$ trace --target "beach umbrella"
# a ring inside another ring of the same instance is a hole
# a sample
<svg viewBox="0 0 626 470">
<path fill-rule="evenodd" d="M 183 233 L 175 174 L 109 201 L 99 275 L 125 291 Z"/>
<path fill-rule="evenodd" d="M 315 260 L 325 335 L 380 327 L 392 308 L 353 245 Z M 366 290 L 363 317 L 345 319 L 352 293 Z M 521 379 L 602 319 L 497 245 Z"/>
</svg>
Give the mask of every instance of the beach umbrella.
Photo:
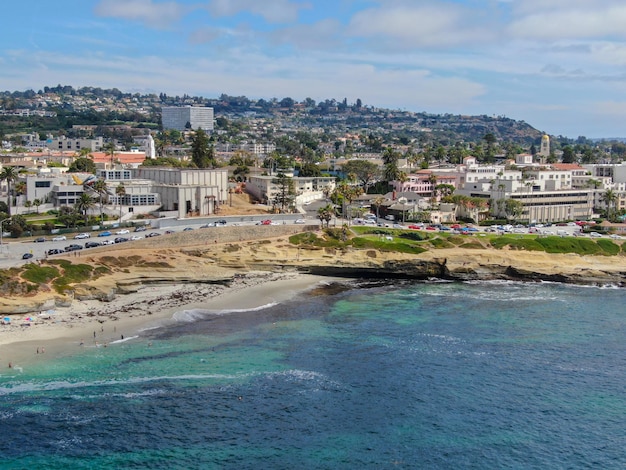
<svg viewBox="0 0 626 470">
<path fill-rule="evenodd" d="M 4 323 L 9 323 L 11 322 L 11 318 L 9 317 L 4 317 Z"/>
</svg>

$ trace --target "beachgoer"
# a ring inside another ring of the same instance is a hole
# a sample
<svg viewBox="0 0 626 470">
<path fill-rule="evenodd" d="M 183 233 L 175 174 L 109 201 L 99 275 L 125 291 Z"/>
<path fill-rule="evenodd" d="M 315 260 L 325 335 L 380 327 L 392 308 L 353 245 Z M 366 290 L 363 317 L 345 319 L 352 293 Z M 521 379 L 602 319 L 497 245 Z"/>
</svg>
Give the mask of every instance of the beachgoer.
<svg viewBox="0 0 626 470">
<path fill-rule="evenodd" d="M 42 346 L 41 351 L 42 354 L 45 353 L 45 347 L 44 349 Z"/>
<path fill-rule="evenodd" d="M 13 363 L 9 362 L 8 367 L 11 368 L 12 368 L 12 364 Z"/>
<path fill-rule="evenodd" d="M 80 344 L 80 346 L 84 346 L 84 341 L 85 340 L 81 339 Z"/>
<path fill-rule="evenodd" d="M 121 340 L 123 340 L 124 339 L 124 335 L 122 334 L 121 336 Z"/>
<path fill-rule="evenodd" d="M 40 352 L 39 347 L 37 347 L 37 349 L 36 353 L 39 354 Z"/>
<path fill-rule="evenodd" d="M 96 337 L 96 333 L 94 330 L 93 335 L 94 339 Z"/>
</svg>

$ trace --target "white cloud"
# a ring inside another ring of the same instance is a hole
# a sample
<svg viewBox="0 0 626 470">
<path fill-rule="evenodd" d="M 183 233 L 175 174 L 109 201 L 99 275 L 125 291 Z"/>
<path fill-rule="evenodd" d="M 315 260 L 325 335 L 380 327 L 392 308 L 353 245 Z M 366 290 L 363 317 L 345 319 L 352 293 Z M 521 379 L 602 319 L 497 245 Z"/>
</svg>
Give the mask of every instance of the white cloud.
<svg viewBox="0 0 626 470">
<path fill-rule="evenodd" d="M 592 38 L 615 37 L 626 38 L 624 27 L 626 20 L 626 5 L 614 5 L 603 8 L 596 4 L 585 6 L 568 6 L 561 9 L 537 11 L 514 20 L 508 27 L 509 34 L 514 37 L 548 40 L 572 38 Z"/>
<path fill-rule="evenodd" d="M 479 42 L 483 42 L 494 36 L 492 30 L 483 25 L 475 26 L 479 12 L 467 9 L 457 4 L 447 3 L 439 3 L 415 5 L 396 4 L 393 1 L 391 6 L 384 6 L 363 10 L 354 15 L 348 27 L 348 34 L 357 37 L 371 38 L 375 40 L 392 40 L 395 48 L 432 47 L 439 47 Z"/>
<path fill-rule="evenodd" d="M 94 10 L 97 15 L 103 17 L 110 17 L 142 22 L 148 26 L 158 28 L 164 28 L 176 22 L 188 11 L 187 7 L 181 5 L 174 1 L 162 3 L 156 3 L 152 0 L 101 0 L 96 6 Z"/>
<path fill-rule="evenodd" d="M 328 19 L 309 25 L 299 24 L 301 25 L 291 26 L 273 31 L 268 36 L 271 42 L 275 44 L 282 44 L 291 45 L 297 48 L 306 49 L 326 49 L 335 48 L 341 46 L 343 41 L 340 39 L 339 35 L 341 28 L 339 21 L 332 19 Z"/>
<path fill-rule="evenodd" d="M 256 0 L 212 0 L 208 7 L 209 12 L 216 17 L 233 16 L 243 12 L 248 12 L 263 17 L 268 23 L 289 23 L 297 20 L 300 9 L 309 7 L 308 5 L 300 3 L 293 3 L 289 0 L 266 0 L 262 1 Z"/>
</svg>

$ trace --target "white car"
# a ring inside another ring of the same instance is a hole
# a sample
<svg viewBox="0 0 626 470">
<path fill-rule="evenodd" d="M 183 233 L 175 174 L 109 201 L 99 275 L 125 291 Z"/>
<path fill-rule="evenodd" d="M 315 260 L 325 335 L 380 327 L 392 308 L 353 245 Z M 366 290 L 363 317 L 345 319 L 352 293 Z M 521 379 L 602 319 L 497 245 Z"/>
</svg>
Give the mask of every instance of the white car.
<svg viewBox="0 0 626 470">
<path fill-rule="evenodd" d="M 611 233 L 610 238 L 615 239 L 621 239 L 623 238 L 619 235 L 617 234 L 612 234 Z"/>
<path fill-rule="evenodd" d="M 131 232 L 127 229 L 122 229 L 115 232 L 118 236 L 119 235 L 129 234 Z"/>
<path fill-rule="evenodd" d="M 590 232 L 590 237 L 596 238 L 600 238 L 603 236 L 600 233 L 596 232 Z"/>
<path fill-rule="evenodd" d="M 62 235 L 51 238 L 53 239 L 51 240 L 54 241 L 66 241 L 66 236 Z"/>
<path fill-rule="evenodd" d="M 90 238 L 90 234 L 86 233 L 80 233 L 75 236 L 74 235 L 74 239 L 83 239 Z"/>
<path fill-rule="evenodd" d="M 108 239 L 101 242 L 102 245 L 114 245 L 115 243 L 116 242 L 112 239 Z"/>
<path fill-rule="evenodd" d="M 296 224 L 306 224 L 306 220 L 304 219 L 297 219 L 293 222 Z"/>
<path fill-rule="evenodd" d="M 139 240 L 143 238 L 142 236 L 141 236 L 134 235 L 130 237 L 130 240 L 133 241 Z"/>
</svg>

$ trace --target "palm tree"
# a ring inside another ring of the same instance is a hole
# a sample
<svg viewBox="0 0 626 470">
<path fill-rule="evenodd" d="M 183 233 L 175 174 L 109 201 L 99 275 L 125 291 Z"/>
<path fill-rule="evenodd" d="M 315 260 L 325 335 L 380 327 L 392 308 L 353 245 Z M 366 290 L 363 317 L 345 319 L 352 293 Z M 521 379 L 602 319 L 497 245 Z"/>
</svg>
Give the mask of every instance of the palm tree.
<svg viewBox="0 0 626 470">
<path fill-rule="evenodd" d="M 24 206 L 26 209 L 30 209 L 31 208 L 33 204 L 32 205 L 32 201 L 28 200 L 27 199 L 24 203 Z"/>
<path fill-rule="evenodd" d="M 317 214 L 318 219 L 321 221 L 322 227 L 325 220 L 326 224 L 327 228 L 328 228 L 330 220 L 333 218 L 335 210 L 334 211 L 334 206 L 331 204 L 327 204 L 326 206 L 322 207 L 319 208 Z"/>
<path fill-rule="evenodd" d="M 433 207 L 436 201 L 437 197 L 437 176 L 433 173 L 431 173 L 428 178 L 428 181 L 431 185 L 431 189 L 432 193 L 431 198 L 431 207 Z"/>
<path fill-rule="evenodd" d="M 613 189 L 609 189 L 601 196 L 601 200 L 606 203 L 607 207 L 607 219 L 612 220 L 612 216 L 614 211 L 612 209 L 615 205 L 618 199 L 618 195 Z"/>
<path fill-rule="evenodd" d="M 374 198 L 373 203 L 375 205 L 376 209 L 377 222 L 380 217 L 379 215 L 379 211 L 380 207 L 386 200 L 387 199 L 382 196 L 376 196 L 378 197 Z"/>
<path fill-rule="evenodd" d="M 18 171 L 16 167 L 10 166 L 2 167 L 2 171 L 0 173 L 0 181 L 7 181 L 7 206 L 8 216 L 11 216 L 11 184 L 18 180 Z"/>
<path fill-rule="evenodd" d="M 42 203 L 43 202 L 39 199 L 37 198 L 33 200 L 33 206 L 35 206 L 37 210 L 37 214 L 39 214 L 39 207 Z"/>
<path fill-rule="evenodd" d="M 100 215 L 101 225 L 103 222 L 103 201 L 107 198 L 108 194 L 108 185 L 104 179 L 98 179 L 91 185 L 91 189 L 98 194 L 99 203 L 100 211 Z"/>
<path fill-rule="evenodd" d="M 121 223 L 122 217 L 122 204 L 123 198 L 126 194 L 125 185 L 124 187 L 123 183 L 118 183 L 120 184 L 116 187 L 115 192 L 118 197 L 118 199 L 120 207 L 120 216 L 119 218 Z"/>
<path fill-rule="evenodd" d="M 115 150 L 115 146 L 114 142 L 110 142 L 104 146 L 104 151 L 105 149 L 106 154 L 110 156 L 110 169 L 113 169 Z"/>
<path fill-rule="evenodd" d="M 75 209 L 82 214 L 83 214 L 85 226 L 88 224 L 88 211 L 94 207 L 95 203 L 92 197 L 86 193 L 82 193 L 78 199 L 75 204 Z"/>
</svg>

